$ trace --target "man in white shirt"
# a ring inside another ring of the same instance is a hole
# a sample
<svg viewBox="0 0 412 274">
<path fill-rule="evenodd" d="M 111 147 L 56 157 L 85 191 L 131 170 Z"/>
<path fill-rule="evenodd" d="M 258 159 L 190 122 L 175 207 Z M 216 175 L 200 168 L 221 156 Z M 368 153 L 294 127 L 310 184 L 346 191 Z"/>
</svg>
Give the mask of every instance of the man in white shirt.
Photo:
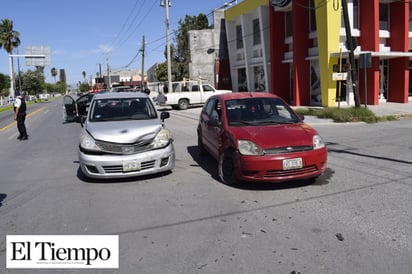
<svg viewBox="0 0 412 274">
<path fill-rule="evenodd" d="M 29 138 L 28 137 L 25 125 L 26 109 L 26 104 L 24 99 L 22 96 L 18 95 L 15 100 L 14 105 L 14 111 L 15 113 L 14 118 L 17 122 L 17 126 L 19 133 L 18 139 L 21 140 L 26 140 Z"/>
</svg>

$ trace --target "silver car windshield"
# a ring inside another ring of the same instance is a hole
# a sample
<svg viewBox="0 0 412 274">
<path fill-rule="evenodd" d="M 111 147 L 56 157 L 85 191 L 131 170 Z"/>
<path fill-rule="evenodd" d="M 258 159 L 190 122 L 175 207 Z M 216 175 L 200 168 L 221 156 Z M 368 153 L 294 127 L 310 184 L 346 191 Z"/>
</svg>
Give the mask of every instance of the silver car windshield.
<svg viewBox="0 0 412 274">
<path fill-rule="evenodd" d="M 105 99 L 100 99 L 94 100 L 90 109 L 90 113 L 89 120 L 93 122 L 108 121 L 136 120 L 157 119 L 157 113 L 154 107 L 149 98 L 109 98 Z"/>
<path fill-rule="evenodd" d="M 290 108 L 277 98 L 247 98 L 243 99 L 229 100 L 225 102 L 226 107 L 227 119 L 229 126 L 256 125 L 271 124 L 283 124 L 298 123 L 300 121 Z"/>
</svg>

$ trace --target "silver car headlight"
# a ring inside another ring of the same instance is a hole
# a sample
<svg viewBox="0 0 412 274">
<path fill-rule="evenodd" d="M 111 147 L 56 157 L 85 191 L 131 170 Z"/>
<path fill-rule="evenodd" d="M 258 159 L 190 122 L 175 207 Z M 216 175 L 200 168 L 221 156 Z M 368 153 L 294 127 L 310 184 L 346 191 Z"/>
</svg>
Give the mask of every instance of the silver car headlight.
<svg viewBox="0 0 412 274">
<path fill-rule="evenodd" d="M 247 140 L 238 140 L 238 147 L 240 154 L 245 155 L 252 155 L 257 156 L 262 155 L 264 154 L 262 149 L 259 146 L 252 142 Z"/>
<path fill-rule="evenodd" d="M 326 145 L 323 140 L 321 136 L 317 135 L 314 135 L 313 138 L 313 148 L 314 150 L 319 149 L 320 149 L 326 146 Z"/>
<path fill-rule="evenodd" d="M 165 147 L 173 140 L 171 132 L 169 130 L 162 128 L 164 129 L 161 129 L 154 139 L 152 143 L 152 148 L 156 149 L 159 148 Z"/>
<path fill-rule="evenodd" d="M 101 149 L 96 145 L 95 140 L 86 132 L 88 131 L 83 130 L 80 136 L 80 147 L 83 149 L 91 151 L 101 151 Z"/>
</svg>

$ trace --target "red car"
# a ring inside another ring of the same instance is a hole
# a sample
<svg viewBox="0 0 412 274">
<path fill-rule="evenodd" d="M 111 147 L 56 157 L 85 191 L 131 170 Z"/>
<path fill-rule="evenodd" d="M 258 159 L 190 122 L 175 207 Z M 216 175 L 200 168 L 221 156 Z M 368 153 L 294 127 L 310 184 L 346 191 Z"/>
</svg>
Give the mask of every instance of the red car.
<svg viewBox="0 0 412 274">
<path fill-rule="evenodd" d="M 303 117 L 295 113 L 285 101 L 273 94 L 261 92 L 240 92 L 212 96 L 208 99 L 201 112 L 197 129 L 198 139 L 198 146 L 201 153 L 208 153 L 218 161 L 218 170 L 221 181 L 232 186 L 240 181 L 279 182 L 292 180 L 309 179 L 318 177 L 324 172 L 327 166 L 327 147 L 317 131 L 302 121 Z"/>
</svg>

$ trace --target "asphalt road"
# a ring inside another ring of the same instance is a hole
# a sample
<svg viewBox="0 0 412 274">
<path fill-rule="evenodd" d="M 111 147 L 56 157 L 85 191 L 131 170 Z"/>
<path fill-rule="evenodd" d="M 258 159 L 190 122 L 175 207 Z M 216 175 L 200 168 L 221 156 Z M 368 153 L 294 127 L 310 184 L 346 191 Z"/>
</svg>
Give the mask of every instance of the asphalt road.
<svg viewBox="0 0 412 274">
<path fill-rule="evenodd" d="M 328 171 L 315 183 L 295 182 L 284 184 L 258 184 L 248 183 L 235 188 L 227 186 L 218 181 L 216 162 L 207 156 L 199 157 L 196 145 L 196 130 L 199 108 L 171 112 L 171 118 L 165 121 L 175 137 L 176 167 L 171 174 L 105 182 L 83 181 L 78 175 L 77 144 L 81 128 L 78 123 L 62 123 L 61 98 L 54 101 L 40 104 L 30 111 L 26 124 L 30 137 L 29 141 L 17 141 L 17 128 L 0 112 L 0 145 L 1 151 L 0 178 L 0 273 L 56 273 L 56 270 L 38 270 L 6 269 L 6 235 L 93 235 L 108 234 L 119 235 L 120 269 L 102 270 L 62 270 L 57 273 L 299 273 L 412 273 L 412 152 L 412 119 L 374 124 L 355 123 L 351 124 L 313 123 L 329 145 Z"/>
</svg>

